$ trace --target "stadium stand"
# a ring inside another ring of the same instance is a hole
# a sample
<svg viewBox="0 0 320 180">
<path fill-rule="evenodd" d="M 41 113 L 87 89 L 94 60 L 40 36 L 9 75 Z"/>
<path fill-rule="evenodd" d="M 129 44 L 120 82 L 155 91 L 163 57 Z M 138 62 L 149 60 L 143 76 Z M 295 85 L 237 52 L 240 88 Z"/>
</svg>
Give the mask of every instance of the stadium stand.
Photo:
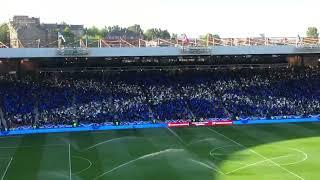
<svg viewBox="0 0 320 180">
<path fill-rule="evenodd" d="M 30 75 L 19 78 L 8 74 L 0 76 L 0 108 L 11 127 L 29 128 L 37 122 L 39 126 L 56 125 L 69 125 L 76 121 L 82 124 L 94 123 L 109 124 L 116 120 L 123 124 L 128 123 L 144 123 L 154 121 L 191 120 L 220 119 L 273 118 L 291 116 L 308 116 L 320 114 L 320 72 L 318 67 L 298 69 L 289 68 L 273 69 L 236 69 L 232 70 L 192 71 L 115 72 L 51 73 L 41 73 L 38 78 Z"/>
</svg>

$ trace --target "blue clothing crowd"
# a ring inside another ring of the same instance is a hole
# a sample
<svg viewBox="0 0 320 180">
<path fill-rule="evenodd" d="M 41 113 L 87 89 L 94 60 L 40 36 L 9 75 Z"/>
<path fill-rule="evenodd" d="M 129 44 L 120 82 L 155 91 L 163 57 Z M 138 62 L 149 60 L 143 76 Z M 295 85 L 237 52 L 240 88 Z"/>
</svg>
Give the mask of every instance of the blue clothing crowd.
<svg viewBox="0 0 320 180">
<path fill-rule="evenodd" d="M 0 108 L 2 112 L 1 117 L 14 126 L 31 125 L 36 122 L 42 125 L 51 124 L 69 124 L 75 121 L 83 123 L 109 123 L 114 121 L 127 122 L 165 121 L 173 120 L 194 119 L 201 120 L 211 118 L 221 119 L 226 118 L 268 117 L 277 116 L 307 116 L 320 114 L 320 68 L 293 69 L 289 68 L 269 69 L 245 69 L 198 71 L 193 70 L 185 71 L 166 72 L 162 71 L 156 72 L 112 72 L 54 73 L 43 73 L 36 75 L 23 75 L 18 78 L 14 75 L 0 75 Z"/>
</svg>

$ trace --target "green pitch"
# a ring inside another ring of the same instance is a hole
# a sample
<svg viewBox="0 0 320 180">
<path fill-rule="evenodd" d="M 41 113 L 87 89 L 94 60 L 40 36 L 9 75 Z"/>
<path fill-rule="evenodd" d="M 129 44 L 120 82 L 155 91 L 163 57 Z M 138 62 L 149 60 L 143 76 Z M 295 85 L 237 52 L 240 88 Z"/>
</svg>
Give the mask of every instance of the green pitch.
<svg viewBox="0 0 320 180">
<path fill-rule="evenodd" d="M 318 180 L 320 176 L 320 124 L 314 123 L 301 124 L 259 125 L 208 128 L 159 129 L 126 130 L 36 135 L 0 138 L 0 180 L 140 180 L 276 180 Z"/>
</svg>

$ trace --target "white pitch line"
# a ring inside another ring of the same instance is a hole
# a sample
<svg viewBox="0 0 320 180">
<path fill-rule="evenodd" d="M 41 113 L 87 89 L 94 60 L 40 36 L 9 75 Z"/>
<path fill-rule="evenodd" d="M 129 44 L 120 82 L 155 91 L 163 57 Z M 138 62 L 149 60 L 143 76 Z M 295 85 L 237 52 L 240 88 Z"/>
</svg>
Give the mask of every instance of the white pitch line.
<svg viewBox="0 0 320 180">
<path fill-rule="evenodd" d="M 296 148 L 288 148 L 298 152 L 302 153 L 304 156 L 304 158 L 299 161 L 294 162 L 290 163 L 280 164 L 283 166 L 287 166 L 297 164 L 302 162 L 308 159 L 308 154 L 307 154 L 304 152 Z"/>
<path fill-rule="evenodd" d="M 286 155 L 282 156 L 271 158 L 264 160 L 260 161 L 250 164 L 246 165 L 231 171 L 226 173 L 226 175 L 230 174 L 237 171 L 248 168 L 249 167 L 257 165 L 268 161 L 273 160 L 279 159 L 292 156 L 293 155 Z"/>
<path fill-rule="evenodd" d="M 93 179 L 94 180 L 96 180 L 116 170 L 126 166 L 137 161 L 148 158 L 156 156 L 162 154 L 172 152 L 177 152 L 184 151 L 184 149 L 166 149 L 164 150 L 148 154 L 142 156 L 132 160 L 124 163 L 115 167 L 110 170 L 105 172 L 98 176 Z"/>
<path fill-rule="evenodd" d="M 210 156 L 216 159 L 222 160 L 222 159 L 217 157 L 217 155 L 229 155 L 227 154 L 222 154 L 212 153 L 215 151 L 219 149 L 223 149 L 229 147 L 238 147 L 238 145 L 229 145 L 225 146 L 222 146 L 212 149 L 209 153 Z M 243 165 L 249 165 L 247 163 L 237 162 L 235 163 Z"/>
<path fill-rule="evenodd" d="M 5 180 L 4 179 L 9 168 L 13 159 L 12 156 L 8 164 L 2 177 L 1 180 Z"/>
<path fill-rule="evenodd" d="M 227 146 L 222 146 L 215 148 L 211 150 L 210 149 L 209 155 L 213 157 L 213 155 L 216 153 L 212 153 L 215 151 L 219 149 L 224 149 L 228 147 L 238 147 L 238 145 L 225 145 Z M 225 155 L 227 154 L 222 154 Z"/>
<path fill-rule="evenodd" d="M 301 180 L 304 180 L 304 178 L 285 168 L 280 165 L 272 160 L 271 160 L 259 153 L 250 148 L 247 147 L 238 142 L 237 142 L 226 136 L 210 128 L 206 128 L 212 132 L 221 136 L 236 144 L 245 148 L 257 155 L 266 160 L 267 160 L 278 167 L 285 171 Z"/>
<path fill-rule="evenodd" d="M 85 171 L 89 169 L 93 164 L 89 159 L 78 156 L 72 156 L 75 158 L 81 159 L 87 161 L 89 164 L 90 165 L 86 168 L 80 171 L 74 173 L 72 174 L 78 175 L 76 174 L 80 174 Z"/>
<path fill-rule="evenodd" d="M 215 168 L 210 166 L 207 164 L 203 163 L 203 162 L 192 159 L 189 159 L 189 161 L 191 161 L 202 166 L 215 171 L 221 174 L 226 175 L 226 174 L 219 170 Z"/>
<path fill-rule="evenodd" d="M 84 151 L 87 151 L 103 144 L 107 144 L 111 142 L 125 139 L 136 139 L 141 137 L 127 136 L 126 136 L 124 137 L 116 138 L 107 140 L 93 145 L 85 149 Z"/>
<path fill-rule="evenodd" d="M 69 161 L 69 179 L 72 180 L 72 169 L 71 156 L 71 148 L 70 143 L 68 147 Z"/>
<path fill-rule="evenodd" d="M 297 152 L 303 154 L 304 157 L 301 160 L 289 163 L 284 163 L 278 164 L 282 166 L 287 166 L 297 164 L 302 162 L 308 159 L 308 155 L 304 152 L 298 149 L 294 148 L 287 148 L 289 149 Z M 238 145 L 229 145 L 227 146 L 223 146 L 212 149 L 209 153 L 209 155 L 213 157 L 214 158 L 219 159 L 221 158 L 217 158 L 216 155 L 229 155 L 227 154 L 222 154 L 212 153 L 215 151 L 219 149 L 222 149 L 228 147 L 233 147 L 237 146 L 238 148 Z M 251 164 L 249 164 L 239 162 L 236 162 L 236 163 L 247 166 Z M 260 162 L 262 161 L 258 161 L 258 163 Z M 294 155 L 289 155 L 292 156 Z"/>
<path fill-rule="evenodd" d="M 167 127 L 166 129 L 172 133 L 183 145 L 187 145 L 186 144 L 182 138 L 174 131 L 171 129 Z"/>
</svg>

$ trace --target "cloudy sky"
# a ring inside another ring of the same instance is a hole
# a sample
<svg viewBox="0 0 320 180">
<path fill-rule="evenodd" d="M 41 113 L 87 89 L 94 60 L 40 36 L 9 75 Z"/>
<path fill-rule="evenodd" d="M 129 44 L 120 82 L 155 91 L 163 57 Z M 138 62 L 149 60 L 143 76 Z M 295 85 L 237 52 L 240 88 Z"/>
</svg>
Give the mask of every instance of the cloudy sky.
<svg viewBox="0 0 320 180">
<path fill-rule="evenodd" d="M 27 15 L 35 17 L 40 17 L 42 22 L 54 23 L 64 21 L 70 24 L 83 24 L 87 26 L 95 25 L 100 27 L 118 24 L 122 26 L 126 26 L 134 24 L 140 24 L 144 29 L 155 27 L 167 29 L 171 32 L 180 34 L 185 33 L 190 36 L 194 37 L 208 32 L 213 33 L 217 33 L 224 37 L 238 37 L 257 36 L 262 33 L 268 36 L 278 37 L 283 36 L 290 36 L 295 37 L 299 34 L 303 36 L 308 26 L 315 26 L 320 28 L 320 0 L 92 0 L 88 1 L 74 0 L 6 0 L 1 3 L 0 22 L 8 21 L 13 15 Z"/>
</svg>

